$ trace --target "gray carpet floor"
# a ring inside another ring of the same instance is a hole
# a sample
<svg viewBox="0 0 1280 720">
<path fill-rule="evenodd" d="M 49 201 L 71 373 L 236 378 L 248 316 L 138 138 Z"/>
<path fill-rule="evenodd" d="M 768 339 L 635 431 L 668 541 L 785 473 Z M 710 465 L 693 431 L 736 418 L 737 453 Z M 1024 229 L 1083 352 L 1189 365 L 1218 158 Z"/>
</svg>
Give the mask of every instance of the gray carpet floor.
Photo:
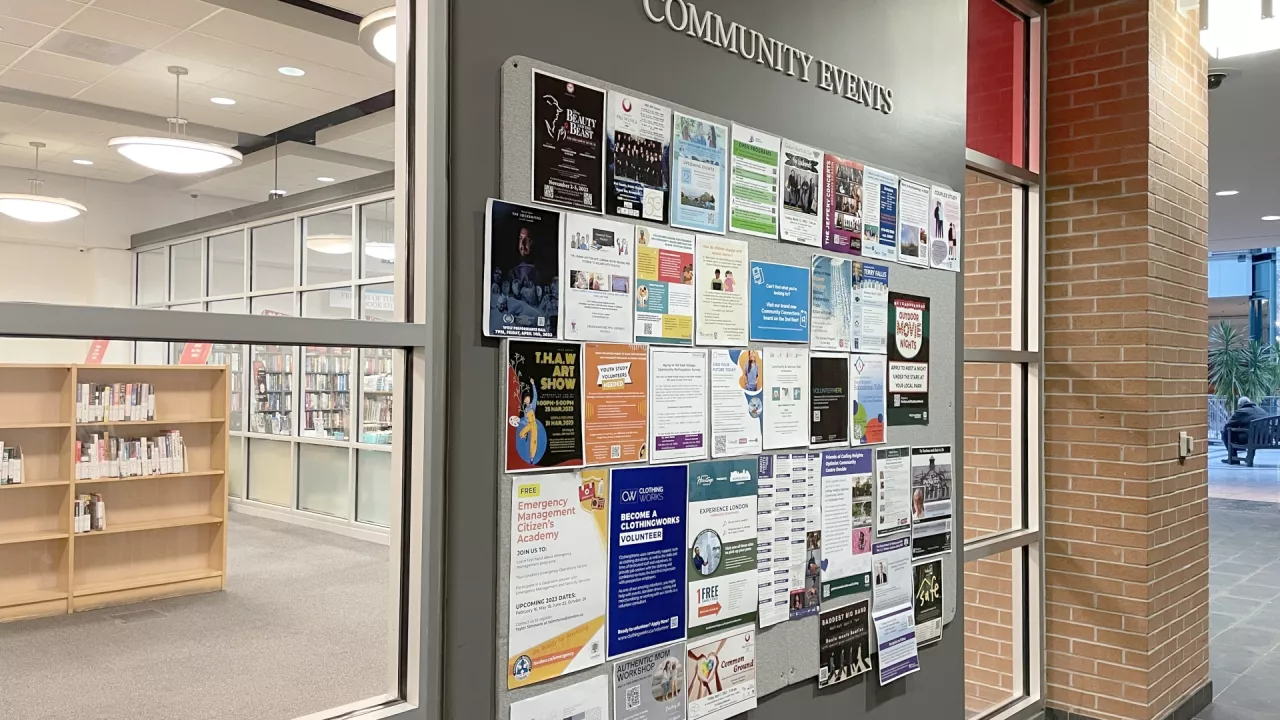
<svg viewBox="0 0 1280 720">
<path fill-rule="evenodd" d="M 388 547 L 308 528 L 231 513 L 227 591 L 0 625 L 0 720 L 145 720 L 168 718 L 191 720 L 285 720 L 386 693 L 389 689 L 388 581 L 390 568 Z"/>
</svg>

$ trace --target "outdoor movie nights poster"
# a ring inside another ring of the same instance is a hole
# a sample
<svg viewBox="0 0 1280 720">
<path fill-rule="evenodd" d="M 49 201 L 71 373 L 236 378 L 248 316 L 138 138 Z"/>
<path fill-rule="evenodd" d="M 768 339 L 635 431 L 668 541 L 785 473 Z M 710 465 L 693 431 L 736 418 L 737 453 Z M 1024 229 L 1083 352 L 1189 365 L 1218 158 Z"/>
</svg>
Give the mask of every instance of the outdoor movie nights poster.
<svg viewBox="0 0 1280 720">
<path fill-rule="evenodd" d="M 530 342 L 513 340 L 508 342 L 506 456 L 506 468 L 509 473 L 554 468 L 580 467 L 585 463 L 581 424 L 583 393 L 581 379 L 582 360 L 580 344 Z"/>
</svg>

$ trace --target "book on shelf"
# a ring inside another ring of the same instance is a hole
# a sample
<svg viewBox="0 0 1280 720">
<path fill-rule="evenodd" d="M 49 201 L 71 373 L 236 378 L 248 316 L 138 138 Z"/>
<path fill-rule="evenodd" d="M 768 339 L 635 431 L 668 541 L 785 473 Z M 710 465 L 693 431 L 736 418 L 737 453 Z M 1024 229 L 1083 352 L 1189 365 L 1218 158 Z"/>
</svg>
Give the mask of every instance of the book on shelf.
<svg viewBox="0 0 1280 720">
<path fill-rule="evenodd" d="M 75 479 L 80 480 L 132 477 L 182 473 L 189 471 L 185 445 L 180 432 L 175 430 L 166 432 L 159 436 L 138 438 L 112 437 L 109 432 L 84 433 L 76 442 Z"/>
<path fill-rule="evenodd" d="M 251 417 L 251 432 L 262 434 L 287 435 L 291 434 L 291 423 L 290 416 L 286 413 L 267 410 L 257 410 Z"/>
<path fill-rule="evenodd" d="M 22 484 L 24 480 L 23 464 L 21 447 L 16 445 L 7 445 L 0 440 L 0 485 Z"/>
<path fill-rule="evenodd" d="M 78 383 L 76 389 L 76 421 L 81 423 L 104 422 L 149 421 L 155 419 L 155 400 L 154 387 L 148 383 Z"/>
<path fill-rule="evenodd" d="M 92 494 L 81 494 L 76 497 L 73 506 L 73 532 L 79 534 L 94 531 L 101 531 L 106 529 L 106 513 L 105 502 L 101 494 L 96 493 Z"/>
</svg>

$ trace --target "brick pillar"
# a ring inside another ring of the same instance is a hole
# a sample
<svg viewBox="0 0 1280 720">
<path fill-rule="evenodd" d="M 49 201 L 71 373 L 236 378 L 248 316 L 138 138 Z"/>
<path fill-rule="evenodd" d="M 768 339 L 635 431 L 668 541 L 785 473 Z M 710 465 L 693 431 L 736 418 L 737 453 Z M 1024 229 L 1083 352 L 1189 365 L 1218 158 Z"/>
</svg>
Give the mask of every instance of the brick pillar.
<svg viewBox="0 0 1280 720">
<path fill-rule="evenodd" d="M 1208 702 L 1208 538 L 1206 449 L 1207 259 L 1207 62 L 1198 42 L 1198 19 L 1177 11 L 1177 0 L 1060 0 L 1049 7 L 1048 31 L 1045 372 L 1046 596 L 1047 701 L 1051 717 L 1078 716 L 1108 720 L 1162 720 L 1186 704 L 1197 710 Z M 1196 440 L 1194 455 L 1180 461 L 1176 439 L 1184 429 Z"/>
</svg>

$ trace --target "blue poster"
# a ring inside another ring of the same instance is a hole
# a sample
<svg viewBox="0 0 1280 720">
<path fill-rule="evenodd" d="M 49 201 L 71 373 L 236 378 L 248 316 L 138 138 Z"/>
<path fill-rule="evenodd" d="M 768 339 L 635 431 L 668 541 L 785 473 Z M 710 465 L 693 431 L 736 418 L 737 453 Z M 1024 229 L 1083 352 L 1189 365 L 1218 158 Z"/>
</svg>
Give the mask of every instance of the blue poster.
<svg viewBox="0 0 1280 720">
<path fill-rule="evenodd" d="M 810 275 L 809 269 L 804 267 L 753 261 L 751 265 L 750 318 L 750 340 L 755 341 L 767 341 L 809 343 L 809 309 Z"/>
<path fill-rule="evenodd" d="M 686 637 L 685 606 L 686 561 L 684 555 L 686 520 L 688 465 L 667 465 L 612 470 L 610 482 L 610 524 L 607 655 L 609 659 L 682 640 Z"/>
<path fill-rule="evenodd" d="M 670 222 L 673 227 L 719 234 L 725 234 L 728 197 L 728 158 L 729 136 L 728 127 L 676 112 L 674 116 L 672 151 L 672 182 Z"/>
</svg>

